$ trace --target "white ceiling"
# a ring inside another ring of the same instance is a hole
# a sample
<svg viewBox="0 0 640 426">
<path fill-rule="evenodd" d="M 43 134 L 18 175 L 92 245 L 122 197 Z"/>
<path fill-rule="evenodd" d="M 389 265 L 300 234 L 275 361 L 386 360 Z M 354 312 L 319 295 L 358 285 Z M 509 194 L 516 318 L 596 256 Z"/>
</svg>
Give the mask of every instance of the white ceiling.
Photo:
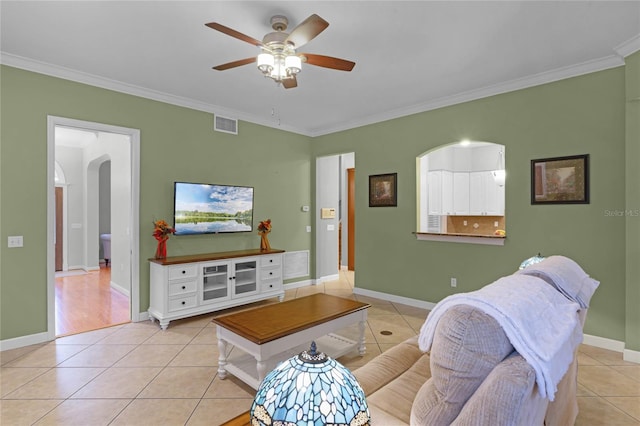
<svg viewBox="0 0 640 426">
<path fill-rule="evenodd" d="M 253 122 L 312 136 L 320 135 L 584 73 L 623 65 L 623 57 L 640 49 L 640 1 L 440 1 L 339 1 L 256 2 L 240 1 L 0 1 L 2 63 Z M 345 58 L 357 62 L 351 73 L 304 65 L 298 77 L 298 88 L 285 90 L 262 76 L 253 64 L 221 72 L 212 70 L 213 66 L 258 54 L 258 48 L 204 26 L 208 22 L 218 22 L 259 40 L 270 30 L 269 17 L 282 13 L 290 19 L 290 29 L 315 12 L 329 22 L 331 26 L 299 51 Z"/>
</svg>

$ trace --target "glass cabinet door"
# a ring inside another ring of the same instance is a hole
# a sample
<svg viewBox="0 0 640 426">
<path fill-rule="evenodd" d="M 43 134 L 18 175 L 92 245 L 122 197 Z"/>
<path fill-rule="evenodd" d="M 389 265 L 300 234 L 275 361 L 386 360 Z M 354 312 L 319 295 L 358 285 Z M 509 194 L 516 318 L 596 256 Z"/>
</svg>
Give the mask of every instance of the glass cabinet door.
<svg viewBox="0 0 640 426">
<path fill-rule="evenodd" d="M 257 292 L 257 261 L 255 260 L 238 261 L 234 262 L 235 276 L 233 280 L 234 295 L 244 295 Z"/>
<path fill-rule="evenodd" d="M 229 290 L 229 266 L 228 262 L 223 264 L 202 265 L 203 287 L 203 292 L 202 297 L 204 302 L 224 299 L 230 297 Z"/>
</svg>

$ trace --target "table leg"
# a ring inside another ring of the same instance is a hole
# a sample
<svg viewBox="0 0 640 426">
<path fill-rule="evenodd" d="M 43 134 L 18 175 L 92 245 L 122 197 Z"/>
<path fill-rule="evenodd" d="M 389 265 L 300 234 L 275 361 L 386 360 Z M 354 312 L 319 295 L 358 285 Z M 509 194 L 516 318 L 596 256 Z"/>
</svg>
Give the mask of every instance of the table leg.
<svg viewBox="0 0 640 426">
<path fill-rule="evenodd" d="M 366 353 L 365 338 L 365 331 L 366 321 L 361 321 L 358 323 L 359 327 L 359 334 L 360 332 L 358 343 L 358 351 L 361 356 L 362 356 Z"/>
<path fill-rule="evenodd" d="M 265 361 L 257 360 L 257 365 L 258 383 L 260 384 L 263 380 L 265 377 L 267 373 L 267 365 Z"/>
<path fill-rule="evenodd" d="M 218 365 L 219 363 L 218 370 L 218 374 L 220 378 L 224 380 L 227 376 L 227 372 L 225 367 L 227 363 L 227 342 L 221 338 L 218 338 L 218 344 L 219 356 Z"/>
</svg>

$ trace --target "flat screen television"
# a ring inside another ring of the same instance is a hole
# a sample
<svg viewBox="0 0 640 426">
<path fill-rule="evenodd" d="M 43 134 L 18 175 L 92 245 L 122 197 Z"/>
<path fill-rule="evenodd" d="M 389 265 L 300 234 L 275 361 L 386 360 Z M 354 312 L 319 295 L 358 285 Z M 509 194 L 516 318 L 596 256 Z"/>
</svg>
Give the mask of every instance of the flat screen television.
<svg viewBox="0 0 640 426">
<path fill-rule="evenodd" d="M 253 187 L 181 182 L 174 182 L 174 223 L 175 235 L 188 235 L 248 232 L 252 231 L 253 219 L 253 199 L 254 191 Z"/>
</svg>

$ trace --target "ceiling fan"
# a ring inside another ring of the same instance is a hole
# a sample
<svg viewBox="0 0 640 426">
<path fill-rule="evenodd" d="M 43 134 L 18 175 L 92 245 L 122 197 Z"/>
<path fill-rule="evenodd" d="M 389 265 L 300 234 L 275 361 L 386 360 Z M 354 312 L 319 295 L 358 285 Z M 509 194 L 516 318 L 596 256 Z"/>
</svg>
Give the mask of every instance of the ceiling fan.
<svg viewBox="0 0 640 426">
<path fill-rule="evenodd" d="M 351 71 L 356 63 L 338 58 L 308 53 L 299 53 L 295 51 L 312 40 L 328 27 L 329 23 L 314 13 L 288 33 L 286 32 L 288 25 L 288 19 L 281 15 L 276 15 L 271 18 L 271 25 L 274 31 L 265 35 L 262 42 L 216 22 L 204 24 L 208 27 L 258 47 L 262 50 L 258 57 L 251 57 L 215 66 L 213 69 L 221 71 L 257 62 L 257 67 L 262 73 L 287 89 L 297 87 L 297 74 L 302 70 L 302 62 L 321 67 L 344 71 Z"/>
</svg>

